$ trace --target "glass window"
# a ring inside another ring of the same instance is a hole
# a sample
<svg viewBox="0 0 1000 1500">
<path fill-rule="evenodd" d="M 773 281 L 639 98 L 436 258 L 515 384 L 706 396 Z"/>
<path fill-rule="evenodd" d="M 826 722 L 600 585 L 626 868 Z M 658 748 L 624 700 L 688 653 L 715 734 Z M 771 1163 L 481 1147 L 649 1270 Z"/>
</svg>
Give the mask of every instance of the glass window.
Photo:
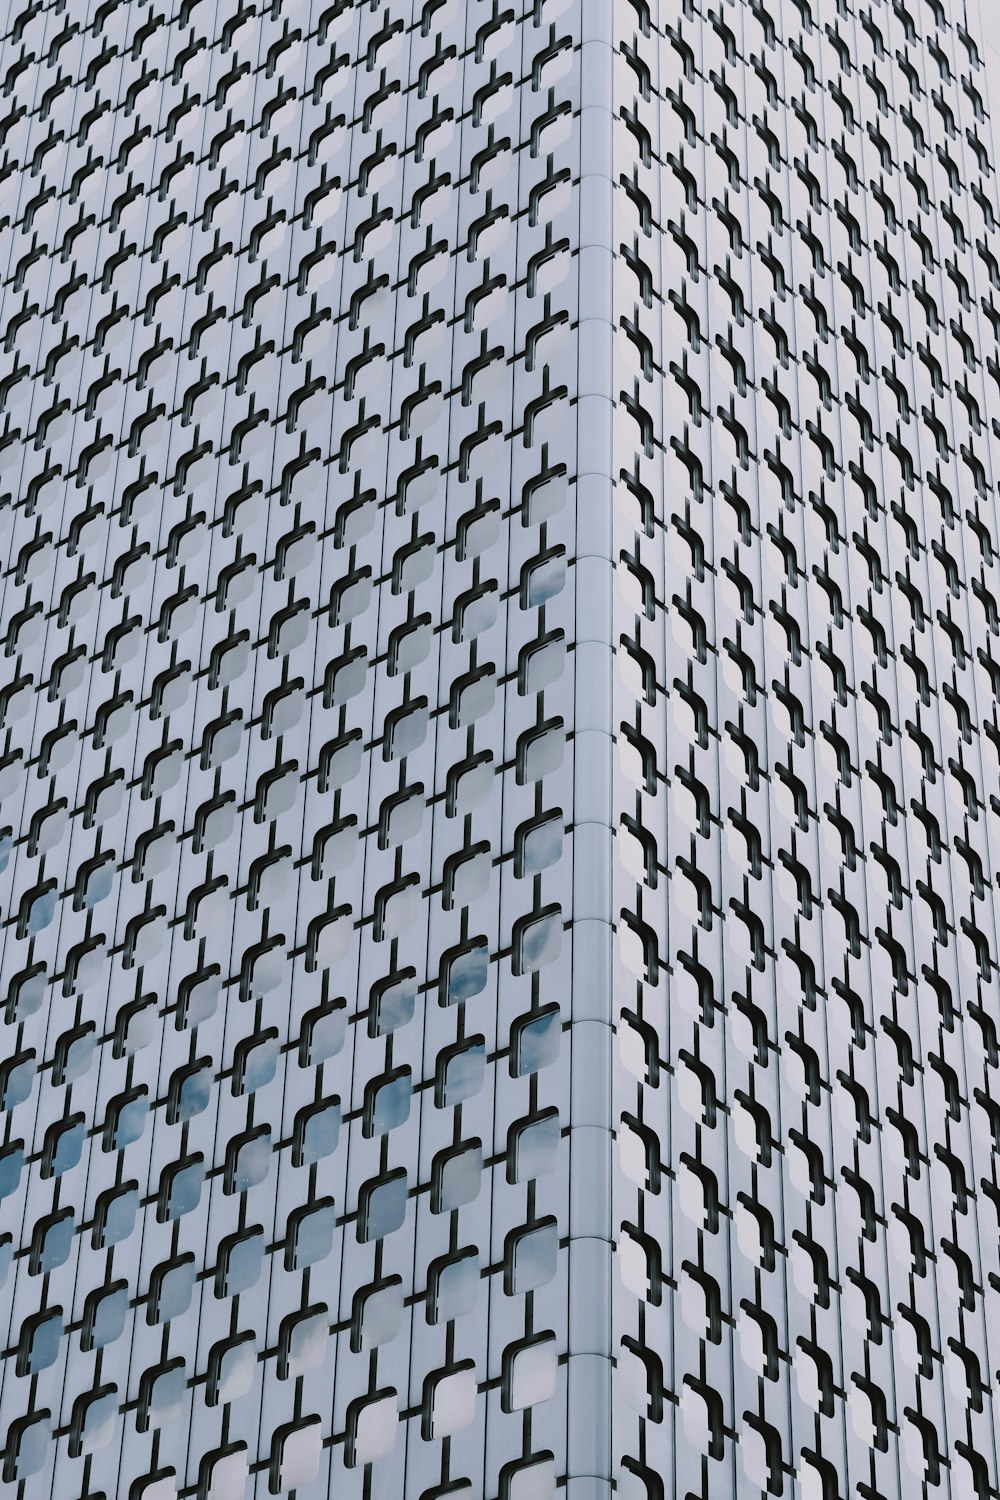
<svg viewBox="0 0 1000 1500">
<path fill-rule="evenodd" d="M 107 1190 L 98 1197 L 94 1220 L 92 1240 L 95 1249 L 106 1249 L 128 1238 L 133 1231 L 139 1207 L 138 1185 L 132 1181 L 118 1188 Z M 201 1178 L 197 1181 L 199 1196 Z"/>
<path fill-rule="evenodd" d="M 515 925 L 514 936 L 514 969 L 517 974 L 531 973 L 554 961 L 560 952 L 562 941 L 562 912 L 560 906 L 551 906 L 539 914 L 520 919 Z"/>
<path fill-rule="evenodd" d="M 430 1268 L 426 1309 L 428 1322 L 436 1324 L 453 1320 L 472 1310 L 478 1303 L 481 1271 L 479 1257 L 476 1251 L 470 1249 L 434 1262 Z"/>
<path fill-rule="evenodd" d="M 274 1078 L 280 1054 L 279 1034 L 276 1028 L 270 1028 L 263 1035 L 250 1037 L 236 1047 L 232 1080 L 232 1090 L 235 1095 L 249 1094 L 264 1086 Z"/>
<path fill-rule="evenodd" d="M 300 1039 L 299 1061 L 302 1067 L 317 1066 L 339 1053 L 343 1046 L 346 1034 L 347 1014 L 346 1006 L 342 1000 L 328 1001 L 308 1012 L 303 1021 Z"/>
<path fill-rule="evenodd" d="M 404 1301 L 402 1281 L 397 1275 L 373 1286 L 361 1289 L 355 1296 L 352 1324 L 352 1348 L 357 1352 L 364 1352 L 392 1341 L 400 1331 Z"/>
<path fill-rule="evenodd" d="M 129 1305 L 129 1289 L 127 1281 L 119 1281 L 106 1288 L 99 1288 L 89 1293 L 86 1300 L 81 1338 L 83 1348 L 88 1351 L 100 1349 L 115 1342 L 123 1334 Z"/>
<path fill-rule="evenodd" d="M 289 1315 L 283 1320 L 279 1336 L 279 1355 L 278 1372 L 281 1379 L 294 1379 L 322 1366 L 330 1339 L 330 1315 L 324 1303 Z"/>
<path fill-rule="evenodd" d="M 336 1148 L 339 1137 L 341 1117 L 341 1108 L 339 1099 L 335 1097 L 307 1106 L 298 1112 L 295 1123 L 293 1160 L 296 1166 L 308 1165 L 330 1155 Z"/>
<path fill-rule="evenodd" d="M 165 1323 L 186 1312 L 191 1304 L 195 1283 L 196 1268 L 194 1254 L 189 1252 L 155 1268 L 150 1278 L 150 1286 L 147 1307 L 147 1322 L 152 1323 Z"/>
<path fill-rule="evenodd" d="M 408 1192 L 408 1180 L 405 1172 L 400 1170 L 365 1184 L 360 1195 L 358 1218 L 358 1237 L 361 1242 L 368 1242 L 382 1238 L 398 1229 L 405 1220 Z"/>
<path fill-rule="evenodd" d="M 502 1398 L 503 1409 L 508 1413 L 544 1402 L 555 1394 L 558 1374 L 558 1359 L 556 1339 L 553 1333 L 540 1333 L 532 1338 L 508 1347 L 504 1352 L 503 1363 Z"/>
<path fill-rule="evenodd" d="M 307 1205 L 290 1215 L 286 1237 L 285 1262 L 287 1269 L 302 1269 L 322 1261 L 331 1253 L 336 1225 L 336 1213 L 333 1199 L 324 1199 L 313 1205 Z"/>
<path fill-rule="evenodd" d="M 257 1225 L 234 1235 L 228 1236 L 221 1242 L 217 1264 L 215 1289 L 217 1297 L 234 1296 L 251 1288 L 257 1283 L 262 1272 L 265 1246 L 263 1230 Z"/>
<path fill-rule="evenodd" d="M 346 1460 L 348 1467 L 360 1467 L 382 1457 L 394 1448 L 398 1424 L 398 1410 L 397 1397 L 395 1391 L 380 1391 L 356 1400 L 349 1409 Z"/>
<path fill-rule="evenodd" d="M 538 873 L 560 860 L 563 851 L 564 823 L 562 811 L 550 813 L 521 826 L 515 837 L 515 874 L 520 878 Z"/>
<path fill-rule="evenodd" d="M 262 1183 L 269 1173 L 272 1160 L 272 1145 L 270 1129 L 265 1126 L 244 1134 L 231 1142 L 226 1153 L 225 1190 L 229 1193 L 242 1193 Z"/>
<path fill-rule="evenodd" d="M 445 955 L 442 961 L 441 1003 L 449 1006 L 472 998 L 485 989 L 489 974 L 489 948 L 485 939 L 481 938 Z"/>
<path fill-rule="evenodd" d="M 172 1124 L 177 1124 L 193 1118 L 204 1111 L 210 1102 L 214 1080 L 212 1063 L 205 1058 L 175 1071 L 171 1079 L 168 1097 L 167 1119 Z"/>
<path fill-rule="evenodd" d="M 48 1411 L 14 1419 L 9 1428 L 3 1467 L 3 1477 L 6 1483 L 20 1482 L 39 1472 L 50 1456 L 52 1441 L 52 1431 Z"/>
<path fill-rule="evenodd" d="M 209 1355 L 208 1370 L 207 1401 L 209 1405 L 224 1404 L 234 1401 L 249 1393 L 253 1387 L 257 1364 L 257 1353 L 253 1332 L 247 1332 L 230 1339 L 224 1340 L 214 1346 Z"/>
<path fill-rule="evenodd" d="M 112 1101 L 109 1107 L 104 1133 L 104 1150 L 121 1150 L 141 1137 L 144 1131 L 149 1109 L 146 1088 L 142 1087 Z"/>
<path fill-rule="evenodd" d="M 412 1020 L 414 1013 L 417 993 L 416 972 L 411 968 L 380 981 L 373 987 L 369 1023 L 370 1034 L 374 1036 L 387 1035 Z"/>
<path fill-rule="evenodd" d="M 159 1193 L 158 1216 L 161 1222 L 177 1219 L 194 1210 L 199 1205 L 205 1174 L 204 1158 L 199 1153 L 168 1166 L 163 1176 Z"/>
<path fill-rule="evenodd" d="M 9 1111 L 27 1100 L 31 1096 L 35 1075 L 35 1056 L 33 1048 L 11 1057 L 0 1069 L 0 1108 Z"/>
<path fill-rule="evenodd" d="M 24 1142 L 16 1141 L 5 1147 L 0 1153 L 0 1199 L 10 1196 L 18 1187 L 24 1162 Z"/>
<path fill-rule="evenodd" d="M 477 1381 L 474 1365 L 469 1361 L 455 1368 L 435 1372 L 426 1378 L 422 1414 L 422 1435 L 426 1441 L 447 1437 L 472 1425 L 476 1415 Z"/>
<path fill-rule="evenodd" d="M 561 1045 L 562 1023 L 561 1011 L 558 1005 L 550 1004 L 517 1019 L 512 1028 L 511 1039 L 510 1069 L 513 1077 L 527 1076 L 553 1063 L 558 1057 Z"/>
<path fill-rule="evenodd" d="M 364 1129 L 367 1136 L 382 1135 L 405 1123 L 409 1116 L 412 1093 L 412 1076 L 408 1067 L 369 1082 L 366 1088 Z"/>
<path fill-rule="evenodd" d="M 183 1412 L 187 1390 L 187 1371 L 182 1359 L 178 1358 L 145 1371 L 140 1382 L 138 1425 L 140 1432 L 162 1426 L 180 1417 Z"/>
<path fill-rule="evenodd" d="M 475 1140 L 439 1153 L 434 1162 L 431 1200 L 432 1210 L 437 1213 L 448 1212 L 474 1200 L 479 1194 L 482 1184 L 483 1158 L 481 1141 Z"/>
<path fill-rule="evenodd" d="M 119 1403 L 118 1391 L 114 1385 L 107 1385 L 82 1395 L 74 1402 L 69 1445 L 69 1452 L 72 1457 L 81 1457 L 98 1451 L 109 1444 L 113 1439 Z"/>
<path fill-rule="evenodd" d="M 478 1035 L 469 1038 L 464 1042 L 444 1050 L 438 1057 L 435 1094 L 435 1102 L 439 1108 L 454 1106 L 476 1095 L 484 1085 L 486 1054 L 485 1037 Z"/>
<path fill-rule="evenodd" d="M 558 1263 L 559 1241 L 558 1223 L 553 1217 L 514 1231 L 507 1238 L 504 1263 L 505 1291 L 510 1295 L 517 1295 L 547 1284 L 555 1278 Z"/>
<path fill-rule="evenodd" d="M 556 1500 L 556 1462 L 550 1453 L 532 1456 L 505 1466 L 501 1488 L 501 1500 Z"/>
<path fill-rule="evenodd" d="M 54 1364 L 58 1357 L 63 1331 L 62 1309 L 54 1307 L 28 1317 L 22 1327 L 18 1342 L 17 1371 L 20 1376 L 37 1374 Z"/>
<path fill-rule="evenodd" d="M 76 1226 L 71 1209 L 65 1209 L 42 1219 L 36 1226 L 32 1239 L 32 1247 L 29 1268 L 33 1275 L 48 1273 L 67 1261 L 72 1248 Z"/>
</svg>

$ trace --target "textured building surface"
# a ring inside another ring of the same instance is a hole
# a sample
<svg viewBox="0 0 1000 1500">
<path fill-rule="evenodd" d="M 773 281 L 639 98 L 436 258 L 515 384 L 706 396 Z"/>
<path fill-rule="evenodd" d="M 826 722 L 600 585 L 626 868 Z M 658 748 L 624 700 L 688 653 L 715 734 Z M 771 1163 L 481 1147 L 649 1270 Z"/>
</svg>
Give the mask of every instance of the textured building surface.
<svg viewBox="0 0 1000 1500">
<path fill-rule="evenodd" d="M 995 915 L 1000 866 L 1000 557 L 993 462 L 1000 406 L 1000 240 L 984 67 L 955 0 L 176 0 L 15 0 L 0 13 L 0 923 L 0 1486 L 21 1497 L 233 1500 L 281 1493 L 363 1500 L 650 1500 L 785 1495 L 807 1500 L 995 1497 L 1000 1263 L 1000 962 Z"/>
<path fill-rule="evenodd" d="M 614 1293 L 615 1464 L 626 1495 L 793 1495 L 808 1500 L 995 1493 L 998 1275 L 997 882 L 1000 663 L 994 412 L 998 411 L 996 193 L 983 70 L 959 3 L 857 0 L 643 5 L 616 8 L 614 271 L 615 729 L 624 783 L 616 784 L 616 1175 L 612 1219 L 625 1293 Z M 626 552 L 645 569 L 624 598 Z"/>
<path fill-rule="evenodd" d="M 591 872 L 601 868 L 575 785 L 590 778 L 575 685 L 588 653 L 575 602 L 593 568 L 576 550 L 581 23 L 579 3 L 483 4 L 74 4 L 12 7 L 2 53 L 7 271 L 4 285 L 3 904 L 3 1478 L 33 1495 L 298 1493 L 532 1495 L 567 1470 L 570 1237 L 604 1219 L 570 1203 L 571 1126 L 603 1108 L 589 1080 L 610 1077 L 608 1027 L 573 1028 L 573 966 L 608 951 L 608 914 Z M 606 762 L 609 691 L 587 699 Z M 567 929 L 575 907 L 594 914 L 581 937 Z"/>
</svg>

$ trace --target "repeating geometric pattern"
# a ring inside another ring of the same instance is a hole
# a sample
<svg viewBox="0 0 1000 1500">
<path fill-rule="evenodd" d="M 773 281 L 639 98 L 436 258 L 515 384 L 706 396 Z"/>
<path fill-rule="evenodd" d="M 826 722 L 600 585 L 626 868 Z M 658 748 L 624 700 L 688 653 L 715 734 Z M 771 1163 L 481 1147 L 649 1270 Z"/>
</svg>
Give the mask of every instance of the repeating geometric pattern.
<svg viewBox="0 0 1000 1500">
<path fill-rule="evenodd" d="M 570 1205 L 571 1128 L 601 1106 L 587 1080 L 610 1077 L 609 1028 L 574 1024 L 572 968 L 609 954 L 609 914 L 592 887 L 588 809 L 578 803 L 577 608 L 590 609 L 577 543 L 581 0 L 276 0 L 18 1 L 6 10 L 0 70 L 3 156 L 2 585 L 2 1050 L 0 1432 L 3 1482 L 23 1496 L 466 1495 L 545 1496 L 568 1471 L 570 1353 L 568 1268 L 592 1204 Z M 591 901 L 596 938 L 571 927 Z"/>
<path fill-rule="evenodd" d="M 1000 562 L 994 465 L 1000 362 L 1000 235 L 982 62 L 955 0 L 179 0 L 15 0 L 0 22 L 0 650 L 0 1482 L 21 1497 L 322 1496 L 528 1500 L 789 1495 L 811 1500 L 997 1497 L 995 1316 L 1000 1285 L 1000 953 L 995 915 L 1000 869 Z"/>
<path fill-rule="evenodd" d="M 959 5 L 937 0 L 630 0 L 615 9 L 614 114 L 614 399 L 615 727 L 619 770 L 614 888 L 617 1153 L 613 1221 L 622 1283 L 613 1308 L 616 1493 L 633 1497 L 786 1495 L 818 1500 L 885 1500 L 907 1493 L 982 1499 L 997 1494 L 996 1405 L 1000 1222 L 997 883 L 1000 878 L 1000 584 L 996 498 L 1000 244 L 983 66 Z"/>
</svg>

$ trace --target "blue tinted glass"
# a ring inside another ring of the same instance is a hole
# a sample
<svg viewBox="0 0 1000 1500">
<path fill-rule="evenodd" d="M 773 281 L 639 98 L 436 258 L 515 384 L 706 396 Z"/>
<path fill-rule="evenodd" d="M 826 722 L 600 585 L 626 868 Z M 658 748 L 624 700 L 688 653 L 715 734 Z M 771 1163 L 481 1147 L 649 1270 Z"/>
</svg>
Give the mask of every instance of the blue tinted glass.
<svg viewBox="0 0 1000 1500">
<path fill-rule="evenodd" d="M 16 987 L 12 987 L 16 994 L 16 1019 L 20 1020 L 37 1012 L 41 1005 L 45 995 L 47 983 L 47 977 L 44 970 L 21 981 Z"/>
<path fill-rule="evenodd" d="M 526 1231 L 518 1236 L 513 1245 L 510 1281 L 510 1290 L 515 1293 L 521 1293 L 546 1284 L 553 1280 L 556 1274 L 559 1244 L 558 1226 L 554 1222 Z"/>
<path fill-rule="evenodd" d="M 374 1134 L 383 1134 L 404 1123 L 409 1116 L 412 1090 L 412 1077 L 408 1071 L 382 1085 L 377 1091 L 372 1112 L 372 1130 Z"/>
<path fill-rule="evenodd" d="M 42 894 L 32 903 L 27 922 L 27 932 L 29 936 L 34 935 L 48 927 L 54 917 L 57 899 L 57 894 L 54 890 Z"/>
<path fill-rule="evenodd" d="M 515 1140 L 514 1181 L 523 1181 L 545 1174 L 554 1168 L 560 1141 L 560 1123 L 558 1113 L 553 1113 L 518 1128 Z"/>
<path fill-rule="evenodd" d="M 167 1206 L 167 1218 L 177 1219 L 198 1207 L 205 1170 L 202 1162 L 194 1162 L 176 1173 L 171 1181 Z"/>
<path fill-rule="evenodd" d="M 489 971 L 489 949 L 485 942 L 451 959 L 448 969 L 446 1003 L 452 1004 L 469 999 L 482 992 L 486 985 Z"/>
<path fill-rule="evenodd" d="M 158 1279 L 155 1309 L 155 1322 L 166 1322 L 175 1317 L 183 1315 L 190 1306 L 195 1282 L 195 1266 L 193 1260 L 172 1266 Z"/>
<path fill-rule="evenodd" d="M 170 1420 L 179 1415 L 183 1407 L 186 1392 L 187 1378 L 186 1368 L 181 1363 L 179 1366 L 165 1370 L 156 1379 L 151 1388 L 147 1411 L 149 1426 L 155 1426 Z"/>
<path fill-rule="evenodd" d="M 300 1164 L 308 1164 L 319 1160 L 331 1154 L 336 1148 L 339 1136 L 341 1113 L 339 1103 L 332 1102 L 308 1117 L 302 1135 L 301 1149 L 299 1159 Z"/>
<path fill-rule="evenodd" d="M 16 1467 L 11 1477 L 22 1479 L 38 1472 L 47 1460 L 51 1445 L 51 1429 L 49 1421 L 45 1417 L 41 1417 L 21 1432 L 17 1450 Z"/>
<path fill-rule="evenodd" d="M 24 1153 L 22 1145 L 14 1145 L 4 1149 L 0 1154 L 0 1199 L 8 1196 L 17 1190 L 24 1161 Z"/>
<path fill-rule="evenodd" d="M 385 1035 L 408 1023 L 413 1018 L 416 996 L 416 982 L 414 978 L 406 978 L 383 990 L 376 999 L 376 1034 Z"/>
<path fill-rule="evenodd" d="M 72 1214 L 51 1223 L 45 1234 L 39 1261 L 39 1271 L 46 1273 L 65 1263 L 68 1258 L 73 1244 L 75 1225 Z"/>
<path fill-rule="evenodd" d="M 99 1302 L 92 1321 L 89 1347 L 96 1350 L 116 1341 L 123 1334 L 129 1299 L 127 1288 L 121 1287 L 102 1297 Z"/>
<path fill-rule="evenodd" d="M 114 877 L 114 866 L 112 862 L 108 861 L 92 873 L 87 882 L 84 898 L 84 904 L 88 909 L 94 907 L 111 893 Z"/>
<path fill-rule="evenodd" d="M 274 1078 L 280 1053 L 278 1039 L 274 1037 L 265 1040 L 252 1048 L 247 1055 L 243 1075 L 241 1093 L 248 1094 L 267 1084 Z"/>
<path fill-rule="evenodd" d="M 552 913 L 529 924 L 522 930 L 518 963 L 521 972 L 531 972 L 553 961 L 561 947 L 562 921 L 560 913 Z"/>
<path fill-rule="evenodd" d="M 211 1097 L 212 1083 L 212 1071 L 210 1067 L 203 1067 L 189 1074 L 184 1078 L 178 1093 L 175 1113 L 175 1117 L 178 1123 L 194 1117 L 203 1112 L 208 1105 Z"/>
<path fill-rule="evenodd" d="M 235 1168 L 232 1179 L 232 1192 L 242 1192 L 262 1182 L 266 1177 L 270 1167 L 272 1151 L 270 1133 L 266 1132 L 243 1143 L 238 1149 Z"/>
<path fill-rule="evenodd" d="M 527 592 L 527 600 L 529 608 L 535 608 L 543 604 L 560 592 L 564 586 L 566 574 L 566 561 L 564 556 L 556 556 L 548 559 L 532 568 L 529 577 Z"/>
<path fill-rule="evenodd" d="M 86 1074 L 92 1061 L 96 1045 L 96 1036 L 94 1032 L 87 1032 L 75 1038 L 66 1050 L 62 1072 L 62 1081 L 67 1084 Z"/>
<path fill-rule="evenodd" d="M 257 1283 L 262 1271 L 264 1252 L 264 1234 L 258 1229 L 229 1245 L 222 1258 L 222 1275 L 216 1295 L 234 1296 L 249 1289 Z"/>
<path fill-rule="evenodd" d="M 254 1367 L 256 1363 L 256 1351 L 252 1340 L 245 1340 L 226 1347 L 219 1358 L 214 1380 L 210 1382 L 209 1397 L 211 1403 L 231 1401 L 245 1392 L 252 1383 Z M 182 1400 L 184 1392 L 182 1388 L 177 1399 Z"/>
<path fill-rule="evenodd" d="M 296 1269 L 302 1269 L 323 1260 L 331 1253 L 336 1222 L 336 1215 L 334 1206 L 325 1206 L 305 1216 L 299 1221 L 295 1236 L 294 1264 Z"/>
<path fill-rule="evenodd" d="M 127 1102 L 119 1111 L 114 1138 L 114 1149 L 121 1149 L 142 1137 L 148 1114 L 148 1102 L 145 1096 Z"/>
<path fill-rule="evenodd" d="M 27 1057 L 9 1070 L 4 1081 L 3 1094 L 0 1106 L 6 1110 L 12 1109 L 30 1097 L 35 1075 L 35 1058 Z"/>
<path fill-rule="evenodd" d="M 341 1005 L 314 1018 L 308 1028 L 307 1044 L 305 1050 L 308 1065 L 316 1066 L 339 1053 L 344 1044 L 346 1030 L 347 1012 L 345 1006 Z"/>
<path fill-rule="evenodd" d="M 395 722 L 391 730 L 389 752 L 391 758 L 396 759 L 409 755 L 421 746 L 427 734 L 428 715 L 426 709 L 419 708 L 411 711 Z"/>
<path fill-rule="evenodd" d="M 104 1231 L 101 1243 L 103 1247 L 107 1248 L 128 1238 L 134 1227 L 139 1200 L 137 1190 L 129 1189 L 116 1195 L 107 1208 L 104 1220 Z"/>
<path fill-rule="evenodd" d="M 118 1410 L 119 1398 L 116 1387 L 112 1386 L 109 1390 L 102 1392 L 88 1401 L 80 1433 L 78 1453 L 84 1454 L 105 1446 L 111 1437 Z"/>
<path fill-rule="evenodd" d="M 52 1160 L 52 1175 L 56 1176 L 76 1166 L 80 1160 L 86 1135 L 86 1127 L 82 1120 L 61 1131 Z"/>
<path fill-rule="evenodd" d="M 217 1007 L 221 986 L 220 978 L 216 975 L 211 975 L 191 987 L 186 996 L 182 1023 L 186 1025 L 197 1025 L 211 1018 Z"/>
<path fill-rule="evenodd" d="M 32 1333 L 30 1348 L 28 1359 L 28 1373 L 35 1374 L 54 1364 L 58 1356 L 63 1330 L 62 1318 L 60 1312 L 54 1312 L 36 1325 Z"/>
<path fill-rule="evenodd" d="M 471 1310 L 477 1303 L 479 1293 L 480 1265 L 478 1254 L 470 1253 L 450 1260 L 438 1266 L 433 1277 L 432 1294 L 428 1301 L 428 1320 L 437 1323 L 454 1319 Z"/>
<path fill-rule="evenodd" d="M 435 1193 L 431 1199 L 435 1212 L 450 1211 L 472 1201 L 479 1193 L 482 1182 L 482 1151 L 480 1147 L 466 1148 L 446 1158 L 439 1168 Z"/>
<path fill-rule="evenodd" d="M 363 1213 L 359 1223 L 360 1238 L 369 1241 L 380 1238 L 397 1230 L 404 1222 L 407 1204 L 408 1182 L 405 1175 L 399 1175 L 369 1187 L 365 1192 Z"/>
<path fill-rule="evenodd" d="M 557 1006 L 542 1011 L 521 1022 L 516 1029 L 514 1052 L 514 1071 L 516 1076 L 526 1076 L 554 1062 L 559 1052 L 561 1037 L 561 1014 Z"/>
<path fill-rule="evenodd" d="M 453 1106 L 477 1094 L 482 1087 L 485 1073 L 485 1041 L 478 1039 L 468 1046 L 453 1054 L 447 1061 L 442 1103 L 446 1106 Z"/>
<path fill-rule="evenodd" d="M 395 1284 L 378 1288 L 365 1298 L 361 1323 L 361 1334 L 360 1347 L 367 1350 L 392 1340 L 399 1333 L 403 1304 L 403 1292 L 401 1283 L 397 1280 Z"/>
<path fill-rule="evenodd" d="M 550 866 L 558 861 L 562 852 L 564 830 L 562 816 L 551 818 L 527 831 L 524 837 L 521 855 L 521 874 L 526 875 L 536 873 Z"/>
</svg>

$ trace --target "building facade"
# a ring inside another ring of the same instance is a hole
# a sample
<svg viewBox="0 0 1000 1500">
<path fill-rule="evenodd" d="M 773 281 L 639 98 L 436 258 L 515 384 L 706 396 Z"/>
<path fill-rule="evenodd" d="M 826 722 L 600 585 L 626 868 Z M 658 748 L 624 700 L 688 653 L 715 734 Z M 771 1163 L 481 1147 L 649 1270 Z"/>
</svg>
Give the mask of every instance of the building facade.
<svg viewBox="0 0 1000 1500">
<path fill-rule="evenodd" d="M 0 49 L 0 540 L 0 1110 L 0 1483 L 17 1496 L 530 1500 L 785 1495 L 817 1500 L 995 1496 L 1000 1264 L 1000 1003 L 995 895 L 1000 874 L 1000 542 L 995 511 L 1000 243 L 984 62 L 961 0 L 180 0 L 14 0 Z"/>
</svg>

